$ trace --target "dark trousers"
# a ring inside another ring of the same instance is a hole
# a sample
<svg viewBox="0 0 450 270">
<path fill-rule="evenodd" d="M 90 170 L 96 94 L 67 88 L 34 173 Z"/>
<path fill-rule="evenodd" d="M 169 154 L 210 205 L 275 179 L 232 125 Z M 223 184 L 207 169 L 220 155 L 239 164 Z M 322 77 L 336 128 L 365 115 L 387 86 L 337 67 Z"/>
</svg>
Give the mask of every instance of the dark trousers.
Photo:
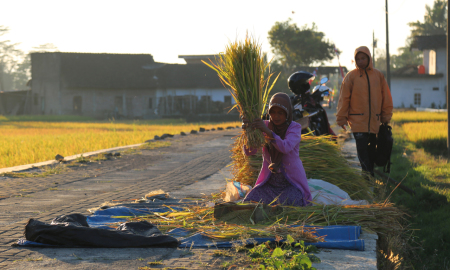
<svg viewBox="0 0 450 270">
<path fill-rule="evenodd" d="M 369 173 L 374 177 L 374 164 L 376 151 L 376 147 L 377 135 L 370 133 L 353 133 L 356 143 L 358 158 L 361 164 L 362 170 Z"/>
</svg>

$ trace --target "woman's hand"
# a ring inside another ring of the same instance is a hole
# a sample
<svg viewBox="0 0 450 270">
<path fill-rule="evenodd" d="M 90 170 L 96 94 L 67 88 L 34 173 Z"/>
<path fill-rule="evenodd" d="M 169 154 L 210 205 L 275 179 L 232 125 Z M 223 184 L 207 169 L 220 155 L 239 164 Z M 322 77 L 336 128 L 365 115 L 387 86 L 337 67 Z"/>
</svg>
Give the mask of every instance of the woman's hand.
<svg viewBox="0 0 450 270">
<path fill-rule="evenodd" d="M 248 128 L 250 124 L 250 122 L 244 117 L 242 117 L 242 123 L 241 128 L 244 130 Z"/>
<path fill-rule="evenodd" d="M 272 132 L 266 125 L 263 120 L 259 119 L 255 119 L 251 124 L 251 125 L 253 128 L 261 130 L 264 134 L 265 138 L 269 140 L 274 140 Z"/>
</svg>

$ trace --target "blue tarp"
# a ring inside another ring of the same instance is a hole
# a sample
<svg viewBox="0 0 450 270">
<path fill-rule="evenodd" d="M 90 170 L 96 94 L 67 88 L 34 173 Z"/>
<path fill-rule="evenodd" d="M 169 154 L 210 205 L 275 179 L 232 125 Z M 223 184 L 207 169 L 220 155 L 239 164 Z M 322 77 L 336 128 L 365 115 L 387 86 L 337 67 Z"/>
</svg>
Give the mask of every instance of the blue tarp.
<svg viewBox="0 0 450 270">
<path fill-rule="evenodd" d="M 331 225 L 333 226 L 314 227 L 318 235 L 323 236 L 326 242 L 310 243 L 304 243 L 307 245 L 314 245 L 321 248 L 357 250 L 364 251 L 364 240 L 359 238 L 361 231 L 361 226 L 345 226 Z M 87 217 L 87 221 L 90 227 L 108 229 L 112 229 L 107 226 L 112 223 L 125 222 L 126 219 L 113 217 L 146 215 L 153 212 L 167 212 L 172 210 L 168 207 L 158 208 L 140 208 L 138 209 L 118 206 L 95 211 L 93 215 Z M 244 242 L 242 240 L 228 241 L 218 241 L 197 233 L 188 237 L 189 231 L 179 228 L 166 233 L 169 235 L 179 239 L 181 243 L 179 247 L 186 248 L 207 248 L 211 247 L 222 248 L 231 248 L 233 244 Z M 21 246 L 50 246 L 43 244 L 21 239 L 17 244 Z M 275 241 L 275 238 L 255 238 L 244 240 L 248 243 L 263 243 L 267 241 Z M 176 208 L 177 210 L 182 208 Z"/>
</svg>

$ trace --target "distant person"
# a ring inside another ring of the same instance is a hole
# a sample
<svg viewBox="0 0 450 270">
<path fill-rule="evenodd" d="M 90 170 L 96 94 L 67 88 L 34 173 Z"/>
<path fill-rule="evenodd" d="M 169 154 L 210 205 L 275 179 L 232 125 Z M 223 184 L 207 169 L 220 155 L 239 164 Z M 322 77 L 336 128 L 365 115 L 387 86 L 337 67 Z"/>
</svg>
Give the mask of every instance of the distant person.
<svg viewBox="0 0 450 270">
<path fill-rule="evenodd" d="M 392 98 L 389 87 L 383 74 L 378 70 L 373 68 L 373 63 L 370 51 L 367 47 L 361 46 L 355 50 L 354 56 L 355 58 L 356 68 L 348 73 L 342 82 L 337 109 L 336 118 L 337 124 L 346 130 L 345 126 L 349 125 L 354 136 L 356 143 L 358 158 L 361 164 L 362 170 L 374 176 L 374 162 L 375 156 L 377 135 L 380 127 L 380 123 L 389 123 L 391 119 L 393 110 L 393 105 Z"/>
</svg>

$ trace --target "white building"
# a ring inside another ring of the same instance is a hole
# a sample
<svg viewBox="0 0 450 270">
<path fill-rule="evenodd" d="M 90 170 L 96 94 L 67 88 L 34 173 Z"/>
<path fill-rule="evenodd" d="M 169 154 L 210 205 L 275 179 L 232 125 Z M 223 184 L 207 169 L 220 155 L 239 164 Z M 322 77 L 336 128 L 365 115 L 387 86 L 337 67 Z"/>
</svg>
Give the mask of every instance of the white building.
<svg viewBox="0 0 450 270">
<path fill-rule="evenodd" d="M 419 74 L 419 67 L 409 66 L 391 73 L 391 90 L 394 107 L 431 107 L 442 108 L 446 106 L 447 78 L 447 74 L 446 63 L 447 59 L 446 50 L 446 43 L 447 37 L 444 35 L 437 35 L 433 36 L 417 36 L 413 47 L 423 51 L 423 62 L 424 74 Z"/>
</svg>

